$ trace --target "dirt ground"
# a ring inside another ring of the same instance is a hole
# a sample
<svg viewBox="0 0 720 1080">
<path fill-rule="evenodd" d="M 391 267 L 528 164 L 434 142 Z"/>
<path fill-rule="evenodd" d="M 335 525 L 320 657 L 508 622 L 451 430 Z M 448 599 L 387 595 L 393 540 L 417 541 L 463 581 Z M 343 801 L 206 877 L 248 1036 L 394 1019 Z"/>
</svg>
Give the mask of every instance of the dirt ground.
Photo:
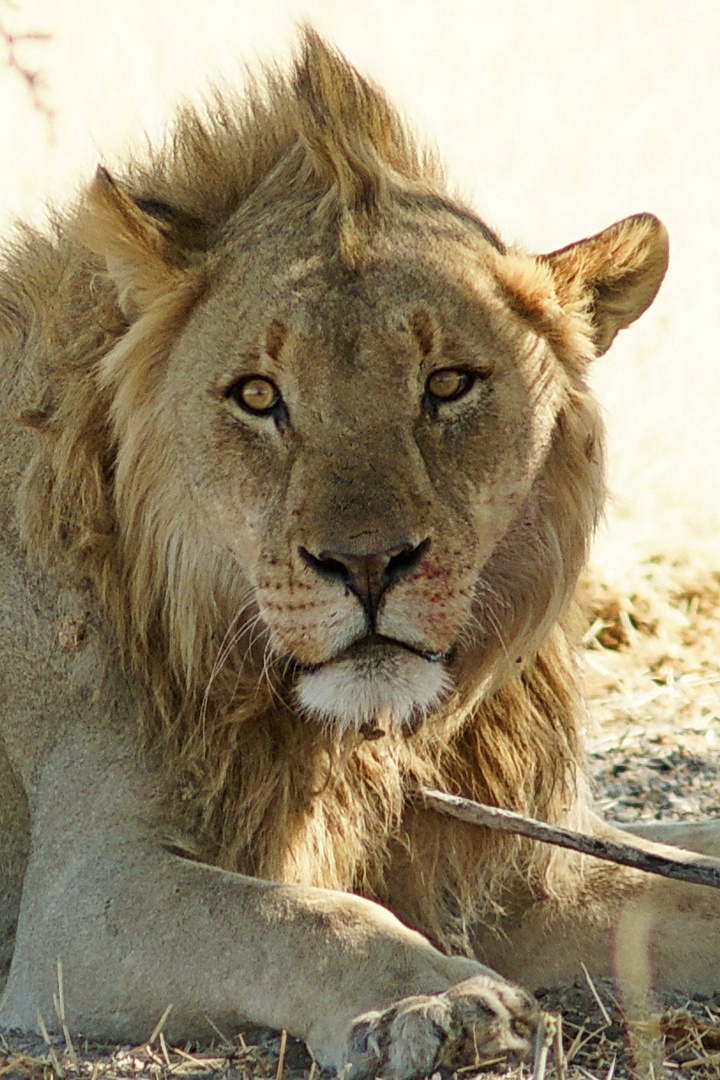
<svg viewBox="0 0 720 1080">
<path fill-rule="evenodd" d="M 685 819 L 716 816 L 720 811 L 717 765 L 720 731 L 720 556 L 715 563 L 690 555 L 655 554 L 642 561 L 623 582 L 609 586 L 595 570 L 584 585 L 589 619 L 582 652 L 589 707 L 588 751 L 590 769 L 597 786 L 596 797 L 605 815 L 622 823 L 651 819 Z"/>
<path fill-rule="evenodd" d="M 622 823 L 652 819 L 687 819 L 717 816 L 720 811 L 717 765 L 720 742 L 720 564 L 688 554 L 673 556 L 666 553 L 647 556 L 620 580 L 596 567 L 583 584 L 586 629 L 581 653 L 588 693 L 588 754 L 598 802 L 607 816 Z M 511 1069 L 498 1061 L 479 1064 L 451 1080 L 470 1080 L 476 1074 L 514 1080 L 606 1080 L 635 1076 L 703 1079 L 720 1077 L 720 993 L 712 998 L 665 996 L 639 1036 L 630 1033 L 613 984 L 587 980 L 573 987 L 539 993 L 540 1003 L 549 1015 L 548 1052 L 536 1054 L 535 1062 Z M 217 1043 L 209 1047 L 168 1047 L 160 1030 L 143 1047 L 104 1047 L 77 1045 L 61 1037 L 0 1036 L 0 1076 L 6 1080 L 54 1080 L 134 1078 L 141 1080 L 167 1080 L 171 1077 L 273 1078 L 277 1080 L 313 1080 L 318 1071 L 300 1043 L 272 1032 L 218 1033 Z"/>
</svg>

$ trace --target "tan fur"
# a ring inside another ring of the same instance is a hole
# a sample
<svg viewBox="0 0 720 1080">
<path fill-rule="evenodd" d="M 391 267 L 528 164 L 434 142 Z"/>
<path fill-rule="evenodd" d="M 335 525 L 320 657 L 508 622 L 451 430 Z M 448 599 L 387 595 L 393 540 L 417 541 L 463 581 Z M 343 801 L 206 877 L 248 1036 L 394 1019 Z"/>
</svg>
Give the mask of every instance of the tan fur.
<svg viewBox="0 0 720 1080">
<path fill-rule="evenodd" d="M 603 428 L 586 380 L 587 363 L 652 301 L 664 271 L 668 250 L 663 227 L 648 214 L 629 219 L 578 245 L 538 258 L 507 248 L 471 211 L 448 198 L 435 159 L 418 148 L 385 98 L 309 30 L 290 78 L 272 71 L 242 102 L 216 97 L 205 114 L 185 109 L 165 147 L 114 180 L 103 170 L 51 240 L 29 234 L 11 257 L 0 300 L 12 409 L 34 433 L 22 437 L 17 515 L 24 544 L 46 571 L 95 597 L 90 603 L 122 660 L 146 757 L 166 794 L 162 829 L 176 849 L 226 869 L 282 883 L 361 893 L 389 904 L 443 948 L 473 953 L 479 932 L 526 903 L 549 904 L 564 919 L 585 887 L 580 861 L 502 834 L 456 827 L 412 806 L 417 785 L 426 784 L 558 822 L 589 827 L 580 739 L 582 716 L 567 629 L 571 599 L 603 501 Z M 354 597 L 331 583 L 323 545 L 341 553 L 364 529 L 371 550 L 394 550 L 399 535 L 432 554 L 390 591 L 383 611 L 392 635 L 444 657 L 453 691 L 410 731 L 390 714 L 357 729 L 318 722 L 297 707 L 298 674 L 331 663 L 346 625 L 361 617 Z M 372 390 L 405 355 L 403 374 L 474 365 L 491 388 L 445 418 L 416 432 L 421 399 Z M 289 421 L 250 421 L 225 397 L 238 372 L 270 377 L 288 387 Z M 345 373 L 335 386 L 323 382 L 329 356 Z"/>
</svg>

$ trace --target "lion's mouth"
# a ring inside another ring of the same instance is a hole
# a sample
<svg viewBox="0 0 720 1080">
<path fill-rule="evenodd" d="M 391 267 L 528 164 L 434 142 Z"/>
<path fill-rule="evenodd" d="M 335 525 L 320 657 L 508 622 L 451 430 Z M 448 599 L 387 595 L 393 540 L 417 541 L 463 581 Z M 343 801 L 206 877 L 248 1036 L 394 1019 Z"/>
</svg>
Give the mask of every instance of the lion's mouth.
<svg viewBox="0 0 720 1080">
<path fill-rule="evenodd" d="M 384 727 L 413 727 L 436 708 L 453 688 L 446 666 L 451 655 L 421 649 L 405 642 L 372 633 L 353 643 L 336 656 L 321 664 L 300 669 L 296 690 L 299 703 L 306 713 L 339 730 L 353 729 L 358 731 L 381 722 Z"/>
<path fill-rule="evenodd" d="M 356 641 L 328 660 L 312 665 L 297 665 L 298 669 L 304 673 L 312 674 L 332 663 L 345 660 L 357 660 L 362 663 L 375 662 L 381 665 L 392 650 L 404 651 L 419 657 L 430 663 L 451 663 L 454 650 L 450 650 L 446 653 L 423 649 L 410 643 L 373 632 Z"/>
</svg>

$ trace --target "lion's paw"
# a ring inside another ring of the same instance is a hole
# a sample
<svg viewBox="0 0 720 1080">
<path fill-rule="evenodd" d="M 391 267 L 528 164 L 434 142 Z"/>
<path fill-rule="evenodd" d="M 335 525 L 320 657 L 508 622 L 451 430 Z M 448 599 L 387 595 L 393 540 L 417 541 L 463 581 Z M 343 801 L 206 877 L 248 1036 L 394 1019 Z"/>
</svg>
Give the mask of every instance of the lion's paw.
<svg viewBox="0 0 720 1080">
<path fill-rule="evenodd" d="M 478 1063 L 500 1054 L 523 1057 L 527 1054 L 538 1023 L 539 1011 L 532 997 L 519 987 L 492 976 L 475 976 L 438 995 L 421 995 L 405 998 L 382 1012 L 367 1013 L 356 1020 L 351 1031 L 349 1053 L 349 1080 L 378 1075 L 395 1080 L 414 1080 L 427 1076 L 440 1066 L 457 1068 Z"/>
</svg>

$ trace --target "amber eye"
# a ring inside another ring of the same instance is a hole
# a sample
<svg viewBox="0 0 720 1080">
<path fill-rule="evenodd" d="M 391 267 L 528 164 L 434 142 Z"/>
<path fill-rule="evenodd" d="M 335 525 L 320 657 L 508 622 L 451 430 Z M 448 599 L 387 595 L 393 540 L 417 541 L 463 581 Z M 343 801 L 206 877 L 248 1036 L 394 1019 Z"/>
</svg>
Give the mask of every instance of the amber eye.
<svg viewBox="0 0 720 1080">
<path fill-rule="evenodd" d="M 426 390 L 431 399 L 437 402 L 447 402 L 456 400 L 464 395 L 470 388 L 474 380 L 473 374 L 462 370 L 448 368 L 435 371 L 428 378 L 426 384 Z"/>
<path fill-rule="evenodd" d="M 246 411 L 256 415 L 263 415 L 271 413 L 276 409 L 281 400 L 279 390 L 271 380 L 261 376 L 250 376 L 230 386 L 226 396 L 230 398 Z"/>
</svg>

